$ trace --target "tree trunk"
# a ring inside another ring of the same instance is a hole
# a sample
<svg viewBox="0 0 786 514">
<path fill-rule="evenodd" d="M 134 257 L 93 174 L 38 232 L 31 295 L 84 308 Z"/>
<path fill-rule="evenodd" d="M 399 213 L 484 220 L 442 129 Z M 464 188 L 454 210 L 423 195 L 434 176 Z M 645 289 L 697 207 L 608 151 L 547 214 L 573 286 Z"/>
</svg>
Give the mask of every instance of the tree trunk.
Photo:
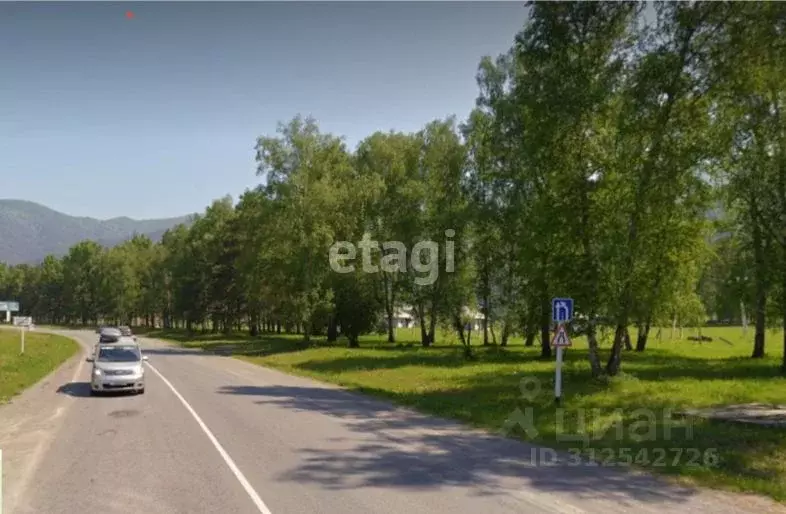
<svg viewBox="0 0 786 514">
<path fill-rule="evenodd" d="M 464 332 L 464 327 L 461 320 L 460 316 L 454 316 L 453 323 L 456 331 L 459 337 L 462 346 L 466 346 L 467 344 Z"/>
<path fill-rule="evenodd" d="M 650 330 L 650 321 L 648 320 L 644 325 L 640 325 L 638 328 L 637 342 L 636 349 L 637 352 L 643 352 L 646 348 L 647 343 Z"/>
<path fill-rule="evenodd" d="M 429 345 L 433 345 L 435 341 L 435 331 L 437 319 L 437 315 L 434 311 L 434 307 L 432 305 L 432 310 L 430 314 L 430 318 L 429 335 L 428 333 L 429 341 Z"/>
<path fill-rule="evenodd" d="M 783 310 L 782 315 L 783 341 L 783 359 L 782 361 L 781 372 L 786 375 L 786 270 L 784 270 L 783 275 L 782 309 Z"/>
<path fill-rule="evenodd" d="M 510 324 L 506 319 L 503 323 L 503 327 L 501 335 L 501 341 L 500 346 L 505 347 L 507 346 L 510 333 Z"/>
<path fill-rule="evenodd" d="M 327 342 L 336 342 L 338 334 L 337 333 L 337 325 L 336 320 L 334 314 L 329 317 L 327 332 Z"/>
<path fill-rule="evenodd" d="M 754 195 L 751 195 L 750 206 L 754 214 L 753 218 L 752 237 L 754 260 L 755 292 L 755 327 L 754 346 L 752 354 L 752 358 L 763 358 L 765 354 L 766 307 L 767 299 L 767 266 L 765 254 L 764 240 L 761 227 L 757 222 L 758 216 L 755 215 L 758 208 L 757 200 Z"/>
<path fill-rule="evenodd" d="M 740 303 L 740 307 L 742 327 L 742 332 L 744 338 L 747 335 L 748 321 L 744 303 L 742 300 Z"/>
<path fill-rule="evenodd" d="M 461 343 L 463 348 L 464 356 L 468 358 L 472 357 L 471 338 L 471 324 L 470 326 L 470 330 L 465 333 L 464 325 L 461 320 L 460 316 L 454 316 L 454 326 L 458 334 Z"/>
<path fill-rule="evenodd" d="M 544 291 L 541 294 L 541 313 L 540 311 L 541 318 L 540 322 L 541 340 L 541 358 L 550 358 L 552 354 L 550 342 L 550 327 L 551 323 L 550 310 L 550 303 L 544 287 Z"/>
<path fill-rule="evenodd" d="M 786 374 L 786 245 L 782 249 L 781 259 L 784 261 L 781 266 L 781 308 L 783 336 L 783 356 L 781 368 L 781 373 Z M 783 227 L 784 233 L 784 242 L 786 242 L 786 222 Z M 782 171 L 783 174 L 786 171 Z"/>
<path fill-rule="evenodd" d="M 425 310 L 421 302 L 417 309 L 417 313 L 419 320 L 419 325 L 421 336 L 421 345 L 424 347 L 429 347 L 432 343 L 427 330 L 427 322 L 426 317 Z"/>
<path fill-rule="evenodd" d="M 618 324 L 616 328 L 614 340 L 610 356 L 606 366 L 606 373 L 611 376 L 615 376 L 620 370 L 622 348 L 624 344 L 625 334 L 627 330 L 626 326 L 622 324 Z"/>
<path fill-rule="evenodd" d="M 383 289 L 384 307 L 386 315 L 387 327 L 388 331 L 387 338 L 388 343 L 395 343 L 395 328 L 393 319 L 395 312 L 396 299 L 394 285 L 394 276 L 384 270 L 381 275 L 381 281 Z"/>
<path fill-rule="evenodd" d="M 392 310 L 387 312 L 387 321 L 388 335 L 387 340 L 390 344 L 395 342 L 395 332 L 393 318 L 393 314 Z"/>
<path fill-rule="evenodd" d="M 484 317 L 483 322 L 483 346 L 489 346 L 488 329 L 488 321 L 489 305 L 488 282 L 488 277 L 486 277 L 486 284 L 484 298 L 484 302 L 483 313 Z"/>
<path fill-rule="evenodd" d="M 598 350 L 597 331 L 594 321 L 591 316 L 588 321 L 587 330 L 588 351 L 588 355 L 591 366 L 591 370 L 593 378 L 599 378 L 602 374 L 602 369 Z"/>
<path fill-rule="evenodd" d="M 629 330 L 626 326 L 624 333 L 624 338 L 625 350 L 628 351 L 633 350 L 633 347 L 631 342 L 631 338 L 629 332 Z"/>
<path fill-rule="evenodd" d="M 536 331 L 531 328 L 533 327 L 527 327 L 525 331 L 525 346 L 527 347 L 531 347 L 534 345 L 534 341 L 536 336 Z"/>
</svg>

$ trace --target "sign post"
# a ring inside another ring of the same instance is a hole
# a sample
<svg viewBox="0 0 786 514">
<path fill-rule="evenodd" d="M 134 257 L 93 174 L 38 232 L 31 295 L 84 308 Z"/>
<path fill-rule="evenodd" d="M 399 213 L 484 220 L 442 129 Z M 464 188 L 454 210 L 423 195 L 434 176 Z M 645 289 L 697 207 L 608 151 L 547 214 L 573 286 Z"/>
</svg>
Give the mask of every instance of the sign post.
<svg viewBox="0 0 786 514">
<path fill-rule="evenodd" d="M 561 402 L 562 390 L 562 375 L 563 349 L 572 345 L 565 328 L 565 323 L 571 321 L 573 316 L 573 299 L 569 298 L 552 298 L 552 321 L 557 324 L 556 332 L 551 344 L 556 350 L 555 383 L 554 390 L 555 398 L 555 402 L 558 406 Z"/>
<path fill-rule="evenodd" d="M 20 327 L 21 343 L 21 348 L 20 353 L 24 355 L 25 347 L 25 328 L 32 326 L 32 317 L 23 317 L 15 316 L 13 319 L 13 324 Z"/>
</svg>

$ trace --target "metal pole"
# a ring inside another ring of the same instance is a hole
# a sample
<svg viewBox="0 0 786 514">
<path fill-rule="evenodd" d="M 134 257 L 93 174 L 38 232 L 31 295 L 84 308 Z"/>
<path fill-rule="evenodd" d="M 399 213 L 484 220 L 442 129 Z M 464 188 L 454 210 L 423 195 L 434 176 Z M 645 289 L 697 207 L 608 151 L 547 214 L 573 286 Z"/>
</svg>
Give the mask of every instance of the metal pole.
<svg viewBox="0 0 786 514">
<path fill-rule="evenodd" d="M 555 403 L 559 404 L 561 400 L 562 386 L 562 374 L 563 352 L 563 346 L 558 346 L 556 352 L 555 384 Z"/>
<path fill-rule="evenodd" d="M 740 304 L 742 323 L 742 332 L 743 336 L 746 336 L 747 332 L 748 325 L 747 316 L 746 314 L 744 302 L 741 301 Z"/>
</svg>

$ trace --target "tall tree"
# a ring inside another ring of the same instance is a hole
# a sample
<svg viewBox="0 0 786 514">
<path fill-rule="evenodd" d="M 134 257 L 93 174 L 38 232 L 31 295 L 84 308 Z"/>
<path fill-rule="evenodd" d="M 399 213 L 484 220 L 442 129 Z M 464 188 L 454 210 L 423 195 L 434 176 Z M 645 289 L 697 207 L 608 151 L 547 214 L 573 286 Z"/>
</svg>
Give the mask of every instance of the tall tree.
<svg viewBox="0 0 786 514">
<path fill-rule="evenodd" d="M 305 340 L 309 341 L 316 314 L 329 310 L 332 299 L 328 282 L 330 271 L 328 259 L 329 249 L 335 240 L 336 218 L 341 209 L 340 198 L 336 193 L 352 164 L 344 143 L 340 138 L 320 132 L 315 120 L 296 117 L 286 125 L 279 126 L 280 137 L 259 137 L 257 148 L 258 174 L 266 176 L 270 196 L 279 204 L 278 215 L 282 217 L 277 238 L 281 245 L 277 250 L 288 256 L 286 263 L 286 286 L 292 312 L 298 323 L 303 325 Z"/>
</svg>

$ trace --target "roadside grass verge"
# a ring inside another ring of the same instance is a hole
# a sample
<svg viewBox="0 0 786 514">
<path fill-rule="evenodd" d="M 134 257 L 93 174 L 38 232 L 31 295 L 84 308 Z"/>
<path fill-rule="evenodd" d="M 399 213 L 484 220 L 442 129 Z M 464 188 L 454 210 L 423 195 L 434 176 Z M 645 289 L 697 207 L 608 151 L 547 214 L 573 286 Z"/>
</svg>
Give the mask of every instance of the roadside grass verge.
<svg viewBox="0 0 786 514">
<path fill-rule="evenodd" d="M 66 337 L 50 334 L 41 333 L 33 331 L 25 333 L 25 353 L 20 355 L 20 336 L 18 330 L 0 330 L 0 405 L 7 402 L 14 396 L 39 381 L 76 353 L 79 347 L 76 342 Z"/>
<path fill-rule="evenodd" d="M 463 421 L 467 424 L 595 459 L 602 465 L 635 466 L 674 477 L 687 482 L 726 489 L 759 493 L 786 502 L 786 440 L 783 429 L 698 419 L 687 422 L 676 415 L 681 409 L 744 403 L 786 404 L 786 379 L 777 371 L 782 357 L 782 336 L 778 331 L 767 332 L 768 358 L 753 360 L 748 358 L 752 348 L 752 328 L 744 336 L 740 327 L 710 327 L 701 330 L 714 341 L 699 343 L 686 339 L 697 331 L 676 332 L 671 340 L 671 329 L 653 330 L 646 352 L 625 351 L 621 375 L 601 384 L 591 379 L 585 341 L 579 337 L 565 353 L 563 403 L 559 411 L 553 402 L 554 360 L 540 360 L 538 346 L 526 348 L 518 338 L 508 348 L 479 346 L 483 339 L 474 334 L 476 360 L 467 361 L 452 334 L 438 334 L 439 346 L 422 349 L 415 329 L 398 330 L 398 344 L 385 343 L 385 336 L 372 335 L 361 338 L 361 348 L 347 349 L 345 340 L 330 344 L 320 337 L 305 345 L 300 335 L 266 334 L 257 338 L 155 331 L 146 335 L 172 340 L 187 348 L 202 348 L 294 374 L 311 377 L 397 402 L 423 412 Z M 612 342 L 608 332 L 601 341 L 604 357 Z M 515 426 L 517 412 L 525 428 Z M 531 412 L 531 426 L 525 418 Z"/>
</svg>

